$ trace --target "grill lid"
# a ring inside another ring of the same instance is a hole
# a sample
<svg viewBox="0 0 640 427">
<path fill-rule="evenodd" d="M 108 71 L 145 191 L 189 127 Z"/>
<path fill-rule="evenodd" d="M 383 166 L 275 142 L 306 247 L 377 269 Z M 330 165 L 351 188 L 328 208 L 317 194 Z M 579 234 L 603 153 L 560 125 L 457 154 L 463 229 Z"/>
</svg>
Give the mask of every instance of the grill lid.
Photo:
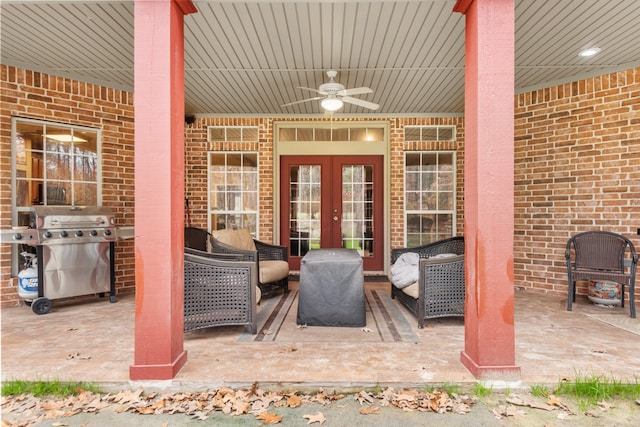
<svg viewBox="0 0 640 427">
<path fill-rule="evenodd" d="M 115 217 L 112 211 L 109 207 L 97 206 L 82 207 L 70 206 L 32 206 L 32 226 L 37 229 L 55 229 L 84 228 L 102 228 L 115 226 Z"/>
<path fill-rule="evenodd" d="M 134 238 L 133 227 L 115 227 L 115 216 L 110 207 L 94 206 L 83 207 L 67 206 L 31 206 L 31 228 L 14 227 L 10 230 L 0 230 L 0 243 L 39 245 L 100 242 L 109 242 Z"/>
</svg>

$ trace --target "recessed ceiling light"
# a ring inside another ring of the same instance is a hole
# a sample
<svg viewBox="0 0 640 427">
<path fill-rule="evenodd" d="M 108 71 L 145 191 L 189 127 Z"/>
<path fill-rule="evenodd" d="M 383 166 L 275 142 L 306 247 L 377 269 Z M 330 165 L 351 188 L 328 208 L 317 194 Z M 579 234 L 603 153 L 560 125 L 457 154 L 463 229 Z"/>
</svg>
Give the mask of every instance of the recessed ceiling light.
<svg viewBox="0 0 640 427">
<path fill-rule="evenodd" d="M 579 56 L 584 57 L 590 57 L 594 55 L 595 55 L 601 51 L 601 49 L 596 47 L 592 47 L 592 48 L 585 49 L 579 52 Z"/>
</svg>

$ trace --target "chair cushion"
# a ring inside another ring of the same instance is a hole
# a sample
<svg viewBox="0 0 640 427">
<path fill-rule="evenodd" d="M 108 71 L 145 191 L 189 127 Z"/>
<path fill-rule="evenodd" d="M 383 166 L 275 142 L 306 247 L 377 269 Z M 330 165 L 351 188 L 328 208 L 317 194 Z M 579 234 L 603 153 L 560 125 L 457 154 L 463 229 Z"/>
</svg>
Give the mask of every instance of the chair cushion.
<svg viewBox="0 0 640 427">
<path fill-rule="evenodd" d="M 276 282 L 288 276 L 289 272 L 289 266 L 287 261 L 277 260 L 267 260 L 259 262 L 259 282 L 263 284 L 272 283 Z"/>
<path fill-rule="evenodd" d="M 413 283 L 418 280 L 419 274 L 419 254 L 411 252 L 408 252 L 401 255 L 391 267 L 391 281 L 397 288 L 401 289 L 412 284 Z"/>
<path fill-rule="evenodd" d="M 401 289 L 404 293 L 414 298 L 414 299 L 418 299 L 419 297 L 419 281 L 416 281 L 410 285 L 405 287 Z"/>
<path fill-rule="evenodd" d="M 214 230 L 212 236 L 218 241 L 226 245 L 243 250 L 248 250 L 255 251 L 256 249 L 253 239 L 248 229 L 240 229 L 236 230 L 230 229 Z"/>
</svg>

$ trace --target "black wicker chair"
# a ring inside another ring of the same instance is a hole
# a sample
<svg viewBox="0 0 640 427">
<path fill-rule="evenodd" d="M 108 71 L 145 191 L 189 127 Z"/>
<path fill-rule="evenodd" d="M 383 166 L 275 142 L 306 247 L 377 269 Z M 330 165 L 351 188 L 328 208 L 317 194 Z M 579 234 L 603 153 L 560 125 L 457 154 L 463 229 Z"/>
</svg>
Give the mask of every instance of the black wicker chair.
<svg viewBox="0 0 640 427">
<path fill-rule="evenodd" d="M 215 253 L 240 254 L 248 261 L 252 261 L 256 263 L 258 275 L 258 285 L 264 298 L 273 294 L 277 290 L 282 289 L 285 294 L 289 292 L 288 282 L 289 276 L 288 265 L 285 269 L 279 269 L 281 273 L 275 276 L 271 275 L 263 274 L 270 267 L 270 261 L 281 261 L 288 262 L 288 251 L 286 246 L 272 245 L 252 238 L 256 250 L 248 250 L 226 244 L 217 240 L 213 234 L 210 238 L 211 251 Z M 265 271 L 261 272 L 261 268 Z"/>
<path fill-rule="evenodd" d="M 571 312 L 576 296 L 576 281 L 583 280 L 610 280 L 621 284 L 621 307 L 624 307 L 625 286 L 629 287 L 629 298 L 630 314 L 631 318 L 636 318 L 635 301 L 635 278 L 638 260 L 638 256 L 632 242 L 625 237 L 615 233 L 604 231 L 586 231 L 578 234 L 570 238 L 567 244 L 565 254 L 568 276 L 568 297 L 567 310 Z M 627 257 L 629 264 L 625 267 L 625 257 Z"/>
<path fill-rule="evenodd" d="M 256 306 L 257 270 L 255 262 L 242 260 L 240 255 L 216 254 L 185 248 L 184 273 L 184 332 L 217 326 L 248 325 L 252 334 L 257 334 L 257 310 Z"/>
<path fill-rule="evenodd" d="M 208 248 L 210 233 L 206 230 L 200 228 L 194 227 L 185 227 L 184 232 L 184 245 L 186 248 L 190 248 L 206 252 Z"/>
<path fill-rule="evenodd" d="M 418 318 L 418 328 L 424 328 L 425 320 L 440 317 L 464 317 L 465 292 L 464 237 L 454 237 L 418 247 L 393 249 L 391 256 L 392 263 L 396 262 L 400 255 L 410 252 L 418 253 L 420 259 L 419 264 L 418 298 L 413 297 L 392 283 L 391 288 L 391 297 L 397 299 Z M 432 258 L 441 254 L 455 254 L 456 256 L 444 258 Z"/>
</svg>

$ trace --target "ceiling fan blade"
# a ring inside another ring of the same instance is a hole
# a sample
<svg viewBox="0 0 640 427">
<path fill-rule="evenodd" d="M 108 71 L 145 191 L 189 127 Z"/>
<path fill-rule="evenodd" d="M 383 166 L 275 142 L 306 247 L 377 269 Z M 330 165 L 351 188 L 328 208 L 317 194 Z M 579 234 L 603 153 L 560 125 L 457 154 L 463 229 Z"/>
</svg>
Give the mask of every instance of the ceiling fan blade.
<svg viewBox="0 0 640 427">
<path fill-rule="evenodd" d="M 326 95 L 327 94 L 323 92 L 313 88 L 305 87 L 297 87 L 300 89 L 308 90 L 314 92 L 324 95 Z"/>
<path fill-rule="evenodd" d="M 359 88 L 354 88 L 346 89 L 342 90 L 337 93 L 338 95 L 347 96 L 353 95 L 364 94 L 373 93 L 373 90 L 367 87 L 357 87 Z"/>
<path fill-rule="evenodd" d="M 347 96 L 346 96 L 341 97 L 341 98 L 343 102 L 352 104 L 373 110 L 377 110 L 380 106 L 377 104 L 367 101 L 356 98 L 354 98 Z"/>
<path fill-rule="evenodd" d="M 325 97 L 313 97 L 315 98 L 310 98 L 302 100 L 289 103 L 281 105 L 281 107 L 285 107 L 302 103 L 315 100 L 323 99 Z"/>
</svg>

